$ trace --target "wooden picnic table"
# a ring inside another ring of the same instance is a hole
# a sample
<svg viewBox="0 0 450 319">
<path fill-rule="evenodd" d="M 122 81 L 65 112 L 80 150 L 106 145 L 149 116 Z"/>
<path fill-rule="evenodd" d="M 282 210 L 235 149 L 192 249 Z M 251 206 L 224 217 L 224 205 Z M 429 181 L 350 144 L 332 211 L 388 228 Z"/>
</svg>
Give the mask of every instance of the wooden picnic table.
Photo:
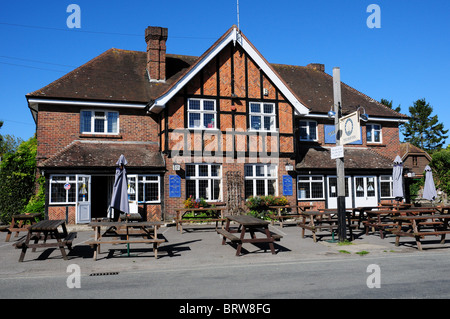
<svg viewBox="0 0 450 319">
<path fill-rule="evenodd" d="M 176 209 L 176 216 L 175 220 L 176 224 L 176 229 L 182 233 L 182 223 L 203 222 L 216 222 L 216 228 L 217 230 L 219 220 L 222 224 L 223 229 L 223 223 L 225 220 L 223 213 L 227 208 L 222 206 L 218 207 L 198 208 L 184 208 Z M 187 213 L 193 212 L 193 216 L 187 217 L 190 219 L 183 219 Z M 195 216 L 200 213 L 207 215 L 205 216 Z"/>
<path fill-rule="evenodd" d="M 100 253 L 100 246 L 103 244 L 127 244 L 128 249 L 129 251 L 129 244 L 138 243 L 152 243 L 153 245 L 154 256 L 157 260 L 158 246 L 167 240 L 163 239 L 158 239 L 157 229 L 165 223 L 156 221 L 132 222 L 109 222 L 92 222 L 88 225 L 94 229 L 94 239 L 86 243 L 94 248 L 94 254 L 93 258 L 95 261 Z M 101 230 L 102 227 L 106 227 L 106 231 L 102 233 Z M 136 238 L 139 236 L 143 238 Z"/>
<path fill-rule="evenodd" d="M 366 211 L 367 217 L 363 223 L 365 227 L 366 236 L 369 232 L 369 228 L 372 228 L 372 232 L 379 231 L 381 239 L 384 239 L 384 235 L 385 231 L 389 231 L 395 227 L 396 223 L 393 218 L 397 216 L 414 216 L 414 215 L 434 213 L 436 211 L 429 207 L 419 207 L 415 208 L 412 208 L 400 210 L 392 209 L 382 209 L 376 210 Z"/>
<path fill-rule="evenodd" d="M 380 206 L 387 208 L 392 207 L 392 209 L 397 210 L 401 210 L 409 208 L 413 205 L 409 203 L 402 203 L 396 202 L 398 203 L 380 203 L 379 207 Z"/>
<path fill-rule="evenodd" d="M 356 221 L 357 223 L 357 227 L 359 228 L 362 222 L 363 223 L 368 218 L 367 211 L 370 211 L 380 209 L 388 209 L 388 207 L 386 206 L 382 206 L 378 205 L 378 206 L 363 206 L 351 208 L 347 208 L 346 210 L 350 212 L 351 212 L 351 221 Z"/>
<path fill-rule="evenodd" d="M 268 243 L 272 253 L 275 254 L 274 241 L 279 241 L 282 237 L 281 235 L 271 232 L 268 227 L 270 222 L 247 215 L 238 215 L 236 216 L 227 216 L 225 229 L 219 229 L 215 230 L 222 236 L 222 245 L 225 245 L 227 239 L 238 244 L 236 254 L 236 256 L 240 256 L 243 243 Z M 231 220 L 239 225 L 237 230 L 231 229 L 230 224 Z M 256 233 L 261 233 L 265 236 L 258 238 L 256 237 Z M 250 234 L 250 238 L 246 238 L 245 234 Z M 240 233 L 239 237 L 235 236 L 234 233 Z"/>
<path fill-rule="evenodd" d="M 443 214 L 450 213 L 450 206 L 434 206 L 434 208 L 438 211 Z"/>
<path fill-rule="evenodd" d="M 301 218 L 302 215 L 299 212 L 314 208 L 316 206 L 312 205 L 299 205 L 292 207 L 292 208 L 296 208 L 297 212 L 288 212 L 288 209 L 291 209 L 291 205 L 287 205 L 283 206 L 269 206 L 270 209 L 274 209 L 277 210 L 277 214 L 270 214 L 269 216 L 272 220 L 272 225 L 274 225 L 275 218 L 276 219 L 278 219 L 281 227 L 284 227 L 284 220 L 287 219 L 294 219 Z M 284 214 L 283 212 L 284 209 Z"/>
<path fill-rule="evenodd" d="M 449 225 L 450 214 L 421 214 L 423 215 L 405 216 L 400 216 L 392 218 L 397 222 L 396 228 L 391 232 L 396 235 L 396 240 L 395 245 L 399 246 L 400 237 L 402 236 L 415 237 L 417 247 L 421 252 L 422 248 L 421 239 L 427 236 L 436 236 L 441 235 L 441 244 L 445 244 L 445 238 L 446 234 L 450 233 Z"/>
<path fill-rule="evenodd" d="M 29 227 L 27 237 L 13 245 L 17 248 L 23 248 L 19 259 L 19 263 L 23 261 L 28 248 L 32 248 L 32 251 L 35 252 L 37 248 L 59 247 L 64 260 L 67 260 L 67 256 L 64 247 L 66 246 L 71 249 L 73 240 L 77 235 L 76 231 L 68 233 L 65 224 L 65 220 L 43 220 Z M 56 242 L 47 242 L 48 239 L 56 239 Z M 61 227 L 62 232 L 58 231 L 58 227 Z M 29 243 L 32 238 L 35 243 Z M 43 243 L 39 243 L 39 240 L 43 240 Z"/>
<path fill-rule="evenodd" d="M 11 236 L 13 232 L 16 232 L 15 237 L 18 237 L 19 232 L 28 231 L 28 228 L 32 225 L 37 224 L 36 220 L 37 218 L 38 220 L 41 215 L 40 213 L 31 213 L 27 214 L 16 214 L 12 216 L 11 224 L 6 229 L 8 233 L 6 237 L 5 242 L 9 242 Z M 27 223 L 29 222 L 30 224 Z"/>
<path fill-rule="evenodd" d="M 316 233 L 324 229 L 332 232 L 338 228 L 338 220 L 337 215 L 338 213 L 336 209 L 321 209 L 318 211 L 305 211 L 301 213 L 303 219 L 297 225 L 302 228 L 302 238 L 306 237 L 305 236 L 305 230 L 308 230 L 312 232 L 313 240 L 314 242 L 318 242 L 317 241 Z M 348 225 L 345 227 L 349 226 L 350 236 L 352 239 L 353 235 L 352 230 L 350 226 L 351 222 L 350 218 L 351 216 L 347 210 L 346 215 Z"/>
</svg>

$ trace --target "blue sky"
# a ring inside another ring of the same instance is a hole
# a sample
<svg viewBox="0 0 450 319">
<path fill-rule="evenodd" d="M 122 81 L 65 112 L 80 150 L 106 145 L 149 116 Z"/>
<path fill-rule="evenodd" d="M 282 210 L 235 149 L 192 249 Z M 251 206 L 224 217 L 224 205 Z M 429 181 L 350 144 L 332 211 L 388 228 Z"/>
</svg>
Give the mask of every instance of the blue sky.
<svg viewBox="0 0 450 319">
<path fill-rule="evenodd" d="M 341 67 L 341 80 L 377 100 L 383 98 L 393 100 L 394 106 L 400 105 L 403 114 L 409 114 L 408 107 L 418 98 L 425 98 L 431 105 L 446 129 L 450 128 L 448 93 L 450 89 L 450 40 L 450 1 L 444 0 L 339 0 L 294 0 L 240 0 L 240 29 L 270 63 L 304 65 L 311 63 L 324 63 L 326 73 L 332 74 L 332 67 Z M 23 139 L 29 139 L 35 132 L 35 126 L 24 95 L 46 85 L 111 48 L 145 51 L 144 29 L 149 25 L 168 27 L 167 53 L 199 56 L 236 22 L 236 0 L 113 1 L 85 0 L 31 1 L 2 1 L 0 12 L 0 35 L 1 39 L 0 64 L 0 120 L 4 121 L 0 134 L 10 134 Z M 69 29 L 65 23 L 69 15 L 66 11 L 69 4 L 77 4 L 81 9 L 81 29 Z M 371 3 L 380 6 L 381 28 L 368 28 L 366 21 L 372 12 L 365 12 Z"/>
</svg>

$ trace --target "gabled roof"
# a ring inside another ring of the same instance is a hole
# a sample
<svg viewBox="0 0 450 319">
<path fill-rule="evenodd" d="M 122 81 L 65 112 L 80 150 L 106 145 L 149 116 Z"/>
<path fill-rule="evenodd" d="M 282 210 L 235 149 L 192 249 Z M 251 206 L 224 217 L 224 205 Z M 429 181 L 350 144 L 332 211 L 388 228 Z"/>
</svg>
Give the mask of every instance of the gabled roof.
<svg viewBox="0 0 450 319">
<path fill-rule="evenodd" d="M 244 35 L 233 26 L 200 57 L 170 54 L 166 54 L 166 82 L 150 82 L 147 75 L 146 66 L 147 52 L 114 49 L 110 49 L 95 58 L 44 87 L 26 95 L 33 113 L 37 112 L 37 105 L 44 102 L 49 103 L 66 104 L 70 101 L 95 105 L 109 107 L 121 107 L 126 106 L 143 108 L 149 105 L 155 111 L 162 108 L 167 101 L 210 60 L 227 44 L 231 42 L 241 46 L 253 59 L 277 87 L 302 114 L 326 114 L 333 103 L 333 79 L 331 75 L 310 67 L 275 64 L 269 64 Z M 396 112 L 346 84 L 342 83 L 341 89 L 343 109 L 343 114 L 355 111 L 357 106 L 363 106 L 370 117 L 380 117 L 392 120 L 408 118 L 404 115 Z"/>
<path fill-rule="evenodd" d="M 400 146 L 400 155 L 403 161 L 404 160 L 405 160 L 407 156 L 412 155 L 419 155 L 424 156 L 430 161 L 432 160 L 431 156 L 425 151 L 418 147 L 410 143 L 401 143 Z"/>
<path fill-rule="evenodd" d="M 123 50 L 112 48 L 44 87 L 28 94 L 26 98 L 39 98 L 85 100 L 137 103 L 145 104 L 159 96 L 171 86 L 178 77 L 198 59 L 197 57 L 184 56 L 167 54 L 167 82 L 161 83 L 149 82 L 146 72 L 147 52 Z"/>
<path fill-rule="evenodd" d="M 326 114 L 334 103 L 333 98 L 333 76 L 309 66 L 297 66 L 277 64 L 273 64 L 274 68 L 287 84 L 302 100 L 311 110 L 314 113 L 322 113 Z M 364 107 L 367 114 L 371 117 L 376 116 L 394 118 L 407 118 L 407 116 L 399 113 L 373 99 L 359 91 L 342 82 L 341 83 L 341 90 L 342 110 L 343 114 L 351 113 L 357 110 L 359 106 Z"/>
<path fill-rule="evenodd" d="M 299 114 L 308 114 L 309 110 L 300 100 L 295 94 L 291 88 L 287 86 L 283 79 L 256 49 L 246 37 L 238 30 L 236 26 L 233 26 L 220 38 L 183 74 L 170 88 L 154 101 L 149 110 L 151 112 L 155 112 L 159 113 L 165 106 L 168 101 L 182 88 L 220 52 L 230 43 L 232 42 L 236 45 L 240 45 L 243 49 L 253 60 L 257 65 L 275 85 L 294 107 Z"/>
</svg>

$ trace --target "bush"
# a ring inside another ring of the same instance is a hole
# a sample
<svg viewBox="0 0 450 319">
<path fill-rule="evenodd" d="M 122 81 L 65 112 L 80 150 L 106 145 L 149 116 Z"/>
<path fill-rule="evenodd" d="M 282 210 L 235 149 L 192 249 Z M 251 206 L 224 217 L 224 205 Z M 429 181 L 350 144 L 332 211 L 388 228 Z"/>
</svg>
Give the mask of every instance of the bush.
<svg viewBox="0 0 450 319">
<path fill-rule="evenodd" d="M 450 150 L 440 150 L 442 151 L 435 152 L 432 156 L 432 160 L 430 165 L 433 169 L 435 180 L 437 179 L 436 187 L 440 187 L 446 194 L 450 194 Z"/>
<path fill-rule="evenodd" d="M 44 217 L 45 209 L 45 178 L 42 176 L 38 178 L 38 180 L 39 188 L 37 193 L 31 197 L 28 203 L 23 210 L 23 213 L 40 213 L 41 215 L 41 219 L 45 218 Z"/>
<path fill-rule="evenodd" d="M 284 206 L 288 204 L 286 197 L 282 196 L 277 197 L 272 195 L 262 196 L 249 197 L 246 201 L 246 205 L 251 211 L 247 214 L 258 218 L 265 219 L 270 219 L 269 215 L 274 212 L 268 206 Z"/>
<path fill-rule="evenodd" d="M 199 208 L 208 206 L 204 198 L 200 198 L 194 199 L 191 194 L 191 196 L 189 198 L 184 201 L 184 207 L 187 208 Z"/>
</svg>

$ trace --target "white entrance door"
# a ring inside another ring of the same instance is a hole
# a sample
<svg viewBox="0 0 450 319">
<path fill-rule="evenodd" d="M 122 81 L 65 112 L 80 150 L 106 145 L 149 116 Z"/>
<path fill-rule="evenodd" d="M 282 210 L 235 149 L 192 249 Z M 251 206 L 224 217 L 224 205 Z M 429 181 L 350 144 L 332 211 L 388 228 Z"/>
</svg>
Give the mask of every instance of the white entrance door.
<svg viewBox="0 0 450 319">
<path fill-rule="evenodd" d="M 327 194 L 328 208 L 337 208 L 337 177 L 335 176 L 328 176 L 327 178 L 328 190 Z M 351 181 L 350 177 L 346 176 L 345 179 L 345 208 L 349 208 L 353 207 L 352 198 L 352 194 Z"/>
<path fill-rule="evenodd" d="M 91 220 L 91 175 L 77 175 L 77 191 L 76 196 L 77 200 L 76 211 L 76 224 L 85 223 L 89 223 Z"/>
<path fill-rule="evenodd" d="M 377 206 L 378 193 L 377 187 L 376 176 L 355 176 L 354 179 L 355 207 L 364 207 Z"/>
<path fill-rule="evenodd" d="M 138 213 L 138 196 L 137 179 L 138 175 L 128 175 L 128 194 L 129 204 L 130 214 Z"/>
</svg>

